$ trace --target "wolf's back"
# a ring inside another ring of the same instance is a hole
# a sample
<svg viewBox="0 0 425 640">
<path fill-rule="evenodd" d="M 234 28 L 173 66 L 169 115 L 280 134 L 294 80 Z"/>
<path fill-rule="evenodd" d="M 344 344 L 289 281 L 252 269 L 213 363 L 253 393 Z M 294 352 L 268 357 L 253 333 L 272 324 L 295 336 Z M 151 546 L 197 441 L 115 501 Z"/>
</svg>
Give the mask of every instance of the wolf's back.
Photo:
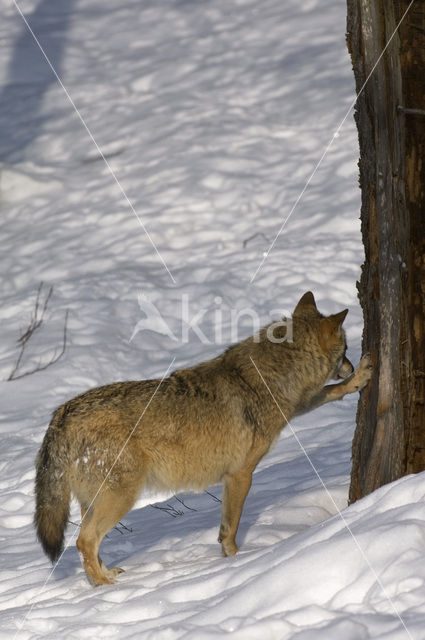
<svg viewBox="0 0 425 640">
<path fill-rule="evenodd" d="M 70 490 L 67 471 L 69 464 L 67 437 L 65 427 L 66 404 L 55 411 L 36 460 L 36 480 L 35 484 L 36 500 L 36 507 L 34 521 L 38 538 L 45 552 L 53 563 L 60 555 L 63 548 L 64 534 L 69 515 L 70 497 Z"/>
</svg>

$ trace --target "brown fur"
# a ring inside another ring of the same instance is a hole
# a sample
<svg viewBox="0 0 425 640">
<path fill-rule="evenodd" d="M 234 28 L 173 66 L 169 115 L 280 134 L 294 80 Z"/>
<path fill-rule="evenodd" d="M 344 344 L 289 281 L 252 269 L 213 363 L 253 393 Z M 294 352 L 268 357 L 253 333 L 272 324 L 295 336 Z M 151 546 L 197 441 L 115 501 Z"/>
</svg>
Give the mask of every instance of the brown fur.
<svg viewBox="0 0 425 640">
<path fill-rule="evenodd" d="M 155 380 L 115 383 L 88 391 L 74 398 L 57 409 L 47 431 L 37 459 L 35 524 L 43 548 L 52 561 L 58 558 L 62 550 L 71 492 L 81 504 L 82 523 L 77 545 L 86 572 L 95 585 L 113 582 L 120 568 L 107 569 L 97 553 L 104 536 L 131 508 L 142 489 L 179 491 L 185 489 L 201 490 L 218 482 L 223 482 L 222 519 L 219 534 L 223 555 L 237 553 L 235 538 L 244 502 L 250 487 L 254 469 L 276 440 L 285 424 L 294 416 L 358 390 L 367 384 L 370 377 L 369 359 L 364 356 L 355 372 L 345 356 L 346 345 L 344 332 L 341 327 L 347 311 L 325 318 L 317 310 L 313 295 L 309 292 L 302 297 L 293 314 L 293 342 L 272 343 L 267 337 L 267 328 L 261 331 L 259 342 L 250 338 L 230 348 L 217 358 L 174 373 L 163 381 Z M 325 386 L 331 377 L 345 377 L 343 383 Z M 284 328 L 279 327 L 273 334 L 277 338 Z"/>
</svg>

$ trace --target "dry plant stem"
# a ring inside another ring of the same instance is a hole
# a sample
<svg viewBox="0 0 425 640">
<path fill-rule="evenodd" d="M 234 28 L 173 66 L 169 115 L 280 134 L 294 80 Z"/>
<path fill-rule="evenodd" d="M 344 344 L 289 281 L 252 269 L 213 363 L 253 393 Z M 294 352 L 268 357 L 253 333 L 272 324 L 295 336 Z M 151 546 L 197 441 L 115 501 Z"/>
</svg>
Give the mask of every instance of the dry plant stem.
<svg viewBox="0 0 425 640">
<path fill-rule="evenodd" d="M 177 509 L 171 505 L 167 503 L 167 506 L 163 506 L 155 504 L 149 505 L 153 508 L 163 511 L 167 513 L 174 518 L 182 515 L 185 513 L 182 511 Z"/>
<path fill-rule="evenodd" d="M 197 509 L 191 507 L 186 504 L 182 499 L 177 496 L 174 496 L 177 501 L 181 504 L 188 510 L 193 511 L 197 511 Z"/>
<path fill-rule="evenodd" d="M 118 527 L 122 527 L 125 530 L 131 533 L 132 533 L 133 530 L 125 525 L 124 523 L 120 521 L 112 528 L 117 531 L 122 535 L 124 535 L 124 532 Z M 81 523 L 77 523 L 70 520 L 68 520 L 68 524 L 70 524 L 80 529 L 81 529 Z M 105 537 L 108 538 L 107 534 Z"/>
<path fill-rule="evenodd" d="M 213 500 L 217 502 L 222 503 L 222 500 L 209 491 L 207 490 L 203 491 L 210 496 Z"/>
<path fill-rule="evenodd" d="M 159 510 L 164 511 L 173 517 L 177 517 L 183 515 L 184 515 L 184 511 L 181 510 L 168 503 L 167 502 L 167 506 L 163 506 L 159 504 L 151 504 L 150 506 Z M 190 507 L 180 498 L 175 495 L 174 494 L 173 498 L 188 510 L 193 511 L 197 511 L 197 509 Z"/>
<path fill-rule="evenodd" d="M 266 235 L 262 232 L 257 232 L 252 235 L 244 240 L 243 243 L 243 248 L 247 248 L 246 247 L 249 242 L 257 237 L 262 237 L 267 241 L 265 242 L 269 242 L 269 240 Z"/>
<path fill-rule="evenodd" d="M 18 374 L 23 355 L 26 347 L 33 334 L 42 325 L 47 307 L 53 291 L 53 287 L 51 286 L 44 301 L 40 313 L 40 299 L 43 286 L 43 282 L 40 282 L 37 293 L 34 310 L 28 326 L 24 333 L 21 335 L 17 341 L 21 348 L 15 365 L 7 380 L 9 381 L 19 379 L 26 376 L 45 369 L 57 362 L 65 352 L 67 340 L 67 332 L 68 310 L 66 312 L 65 317 L 62 348 L 59 353 L 55 354 L 44 366 L 40 363 L 34 368 L 23 373 Z"/>
</svg>

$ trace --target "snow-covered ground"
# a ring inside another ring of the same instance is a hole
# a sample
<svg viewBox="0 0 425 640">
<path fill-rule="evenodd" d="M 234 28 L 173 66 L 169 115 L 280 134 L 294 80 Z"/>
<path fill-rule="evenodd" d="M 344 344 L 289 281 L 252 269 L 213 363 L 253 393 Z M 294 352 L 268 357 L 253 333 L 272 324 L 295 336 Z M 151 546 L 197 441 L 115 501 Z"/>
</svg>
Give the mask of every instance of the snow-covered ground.
<svg viewBox="0 0 425 640">
<path fill-rule="evenodd" d="M 102 543 L 104 561 L 126 568 L 116 585 L 92 589 L 83 572 L 74 543 L 76 525 L 67 527 L 69 545 L 53 573 L 33 533 L 34 459 L 54 407 L 87 388 L 120 379 L 161 377 L 172 363 L 176 369 L 214 356 L 233 340 L 250 335 L 256 316 L 262 324 L 291 310 L 303 292 L 313 290 L 322 313 L 351 309 L 346 321 L 350 360 L 359 361 L 362 323 L 355 287 L 363 257 L 359 226 L 360 194 L 357 185 L 357 135 L 351 114 L 340 126 L 354 97 L 354 84 L 345 42 L 345 3 L 340 0 L 121 0 L 24 0 L 19 5 L 59 77 L 52 72 L 12 0 L 0 0 L 0 118 L 1 374 L 0 638 L 211 638 L 329 640 L 424 638 L 425 516 L 423 475 L 407 477 L 346 508 L 357 397 L 350 397 L 297 419 L 258 467 L 239 530 L 240 554 L 223 559 L 217 541 L 221 488 L 212 486 L 211 493 L 144 497 Z M 42 323 L 29 340 L 16 375 L 27 373 L 60 353 L 67 309 L 67 351 L 55 365 L 8 382 L 19 354 L 18 338 L 27 329 L 41 282 L 39 317 L 49 288 L 53 288 Z M 144 324 L 146 305 L 154 305 L 170 335 L 156 331 L 161 323 Z M 273 240 L 290 213 L 287 223 L 268 254 Z M 332 144 L 316 172 L 315 167 L 331 140 Z M 78 524 L 76 504 L 70 519 Z"/>
</svg>

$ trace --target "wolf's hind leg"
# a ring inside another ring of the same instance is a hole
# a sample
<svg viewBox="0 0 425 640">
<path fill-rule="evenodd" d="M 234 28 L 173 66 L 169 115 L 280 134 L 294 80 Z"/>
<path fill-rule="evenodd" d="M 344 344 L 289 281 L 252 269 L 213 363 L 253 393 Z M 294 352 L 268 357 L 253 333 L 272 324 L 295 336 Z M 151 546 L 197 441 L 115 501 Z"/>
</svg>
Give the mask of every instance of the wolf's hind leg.
<svg viewBox="0 0 425 640">
<path fill-rule="evenodd" d="M 98 553 L 98 561 L 102 571 L 105 576 L 115 582 L 113 579 L 117 575 L 124 572 L 124 569 L 117 567 L 112 567 L 108 569 Z M 85 520 L 87 513 L 87 509 L 85 506 L 81 506 L 81 521 Z"/>
<path fill-rule="evenodd" d="M 226 476 L 223 483 L 222 517 L 218 540 L 222 545 L 222 552 L 224 556 L 234 555 L 238 550 L 235 539 L 244 503 L 251 486 L 253 469 L 244 469 L 231 476 Z"/>
<path fill-rule="evenodd" d="M 81 557 L 83 566 L 88 576 L 95 586 L 102 584 L 114 584 L 116 575 L 124 571 L 118 567 L 107 568 L 99 556 L 99 548 L 102 540 L 107 532 L 118 523 L 121 518 L 131 509 L 139 492 L 132 487 L 121 487 L 113 491 L 108 488 L 102 489 L 89 512 L 82 508 L 82 521 L 81 530 L 76 544 Z"/>
</svg>

